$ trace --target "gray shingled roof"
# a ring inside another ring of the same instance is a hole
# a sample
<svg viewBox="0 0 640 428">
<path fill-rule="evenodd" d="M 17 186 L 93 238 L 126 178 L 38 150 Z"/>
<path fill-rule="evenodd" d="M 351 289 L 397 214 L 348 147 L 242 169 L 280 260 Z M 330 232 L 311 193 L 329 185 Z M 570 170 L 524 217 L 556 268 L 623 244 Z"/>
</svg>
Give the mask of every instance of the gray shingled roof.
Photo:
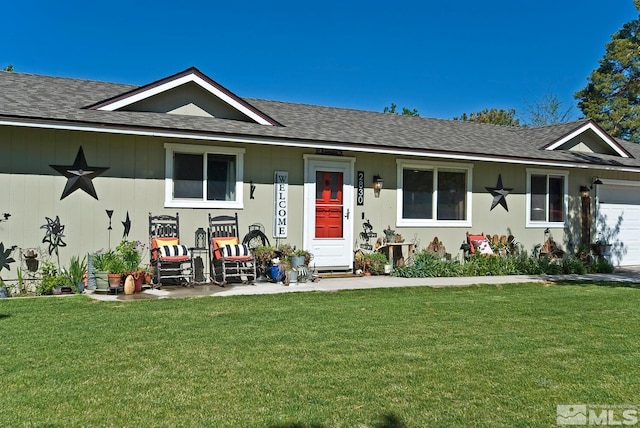
<svg viewBox="0 0 640 428">
<path fill-rule="evenodd" d="M 8 72 L 0 72 L 0 121 L 8 119 L 38 122 L 53 122 L 73 125 L 102 126 L 124 129 L 141 129 L 153 131 L 170 131 L 176 133 L 240 136 L 268 141 L 273 140 L 320 144 L 328 148 L 339 146 L 363 150 L 369 148 L 443 154 L 475 156 L 485 158 L 575 163 L 608 166 L 616 165 L 640 169 L 640 145 L 626 142 L 619 142 L 634 158 L 572 152 L 540 150 L 544 147 L 589 122 L 584 120 L 537 128 L 515 128 L 468 122 L 386 114 L 366 111 L 244 98 L 248 103 L 284 126 L 278 127 L 224 119 L 155 113 L 91 110 L 86 107 L 135 89 L 136 86 L 84 80 Z"/>
</svg>

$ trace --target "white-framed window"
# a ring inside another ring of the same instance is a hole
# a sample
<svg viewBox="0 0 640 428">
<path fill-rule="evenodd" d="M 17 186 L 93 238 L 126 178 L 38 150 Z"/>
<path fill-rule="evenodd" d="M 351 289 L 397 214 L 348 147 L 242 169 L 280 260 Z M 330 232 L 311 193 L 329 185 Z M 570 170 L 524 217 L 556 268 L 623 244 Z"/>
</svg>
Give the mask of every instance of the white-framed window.
<svg viewBox="0 0 640 428">
<path fill-rule="evenodd" d="M 397 160 L 397 226 L 450 226 L 471 227 L 471 191 L 472 165 L 468 164 L 432 163 L 421 163 L 404 160 Z"/>
<path fill-rule="evenodd" d="M 166 154 L 165 207 L 204 208 L 243 208 L 243 161 L 245 150 L 237 148 L 174 144 L 166 143 L 165 148 Z"/>
<path fill-rule="evenodd" d="M 567 219 L 568 185 L 568 172 L 564 171 L 536 169 L 527 169 L 526 227 L 563 227 Z"/>
</svg>

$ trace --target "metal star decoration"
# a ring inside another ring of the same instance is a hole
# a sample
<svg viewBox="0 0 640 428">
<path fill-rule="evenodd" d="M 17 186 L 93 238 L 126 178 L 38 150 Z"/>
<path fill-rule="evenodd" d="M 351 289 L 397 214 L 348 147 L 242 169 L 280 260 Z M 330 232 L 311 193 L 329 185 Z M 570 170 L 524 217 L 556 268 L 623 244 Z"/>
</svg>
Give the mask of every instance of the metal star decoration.
<svg viewBox="0 0 640 428">
<path fill-rule="evenodd" d="M 74 162 L 72 166 L 50 165 L 50 166 L 68 179 L 60 201 L 78 189 L 82 190 L 97 200 L 98 198 L 95 189 L 91 180 L 106 171 L 109 167 L 96 167 L 88 166 L 83 151 L 82 146 L 80 146 Z"/>
<path fill-rule="evenodd" d="M 494 198 L 491 206 L 490 211 L 499 204 L 504 207 L 505 210 L 508 211 L 508 209 L 506 201 L 506 197 L 513 188 L 504 188 L 502 183 L 501 174 L 499 175 L 496 187 L 486 187 L 487 191 L 488 191 L 492 194 Z"/>
<path fill-rule="evenodd" d="M 126 219 L 126 220 L 122 222 L 122 223 L 124 227 L 124 231 L 122 239 L 125 240 L 123 239 L 127 238 L 130 231 L 131 225 L 130 217 L 128 212 L 127 210 Z"/>
<path fill-rule="evenodd" d="M 45 216 L 47 223 L 39 228 L 46 229 L 46 233 L 44 239 L 43 237 L 42 243 L 49 243 L 48 251 L 50 256 L 55 251 L 58 255 L 58 247 L 65 247 L 66 243 L 62 241 L 65 226 L 60 224 L 59 216 L 56 216 L 55 220 Z"/>
</svg>

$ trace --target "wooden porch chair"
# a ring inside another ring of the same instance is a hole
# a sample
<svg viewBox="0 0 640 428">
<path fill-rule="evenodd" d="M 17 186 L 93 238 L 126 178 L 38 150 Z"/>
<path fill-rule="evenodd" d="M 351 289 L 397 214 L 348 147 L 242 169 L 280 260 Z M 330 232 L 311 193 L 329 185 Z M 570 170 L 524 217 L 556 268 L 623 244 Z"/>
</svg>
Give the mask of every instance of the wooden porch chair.
<svg viewBox="0 0 640 428">
<path fill-rule="evenodd" d="M 193 261 L 190 249 L 180 243 L 179 212 L 175 216 L 163 215 L 153 215 L 149 212 L 150 265 L 154 268 L 154 273 L 152 287 L 159 287 L 165 284 L 177 284 L 188 285 L 193 283 Z"/>
<path fill-rule="evenodd" d="M 473 255 L 478 254 L 482 254 L 489 255 L 494 254 L 491 248 L 490 243 L 488 237 L 483 234 L 485 233 L 475 234 L 470 234 L 468 231 L 466 234 L 466 242 L 463 242 L 461 248 L 464 252 L 465 259 Z"/>
<path fill-rule="evenodd" d="M 238 281 L 244 283 L 253 283 L 256 278 L 256 262 L 255 257 L 252 252 L 246 244 L 240 244 L 239 239 L 238 217 L 237 213 L 233 216 L 224 215 L 213 217 L 209 213 L 208 218 L 209 250 L 210 252 L 211 273 L 212 279 L 215 283 L 223 286 L 231 280 Z"/>
</svg>

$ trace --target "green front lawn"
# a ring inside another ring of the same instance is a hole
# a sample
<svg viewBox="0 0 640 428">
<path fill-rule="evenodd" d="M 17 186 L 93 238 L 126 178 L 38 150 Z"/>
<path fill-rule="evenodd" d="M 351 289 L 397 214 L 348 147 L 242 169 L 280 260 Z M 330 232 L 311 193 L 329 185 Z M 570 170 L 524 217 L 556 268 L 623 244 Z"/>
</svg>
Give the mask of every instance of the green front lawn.
<svg viewBox="0 0 640 428">
<path fill-rule="evenodd" d="M 640 288 L 574 284 L 550 285 L 531 284 L 435 289 L 413 288 L 232 297 L 99 302 L 80 296 L 0 300 L 1 357 L 0 374 L 0 426 L 164 426 L 294 427 L 555 426 L 557 404 L 640 404 Z"/>
</svg>

